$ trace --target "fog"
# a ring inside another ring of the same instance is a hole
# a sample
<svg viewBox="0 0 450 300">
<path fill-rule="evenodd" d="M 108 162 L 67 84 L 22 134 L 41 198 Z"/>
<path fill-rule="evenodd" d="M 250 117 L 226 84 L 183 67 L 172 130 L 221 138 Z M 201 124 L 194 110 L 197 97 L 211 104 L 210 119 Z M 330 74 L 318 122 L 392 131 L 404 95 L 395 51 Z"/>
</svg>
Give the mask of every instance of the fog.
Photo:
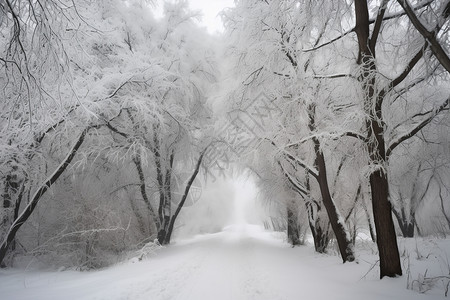
<svg viewBox="0 0 450 300">
<path fill-rule="evenodd" d="M 196 184 L 201 189 L 201 193 L 198 199 L 192 199 L 193 203 L 189 206 L 184 208 L 180 216 L 180 225 L 176 228 L 175 237 L 181 239 L 188 238 L 200 234 L 213 233 L 221 231 L 224 228 L 231 225 L 236 225 L 249 224 L 262 225 L 263 221 L 265 208 L 262 202 L 258 197 L 258 192 L 254 182 L 253 178 L 245 175 L 234 176 L 229 172 L 224 176 L 211 177 Z"/>
</svg>

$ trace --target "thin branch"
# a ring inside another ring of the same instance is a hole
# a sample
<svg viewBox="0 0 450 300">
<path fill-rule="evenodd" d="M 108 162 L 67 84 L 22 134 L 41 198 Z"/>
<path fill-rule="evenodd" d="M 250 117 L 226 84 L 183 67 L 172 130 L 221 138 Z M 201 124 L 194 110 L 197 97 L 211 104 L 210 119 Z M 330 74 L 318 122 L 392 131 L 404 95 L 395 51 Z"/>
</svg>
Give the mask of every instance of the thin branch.
<svg viewBox="0 0 450 300">
<path fill-rule="evenodd" d="M 308 192 L 307 194 L 306 188 L 301 185 L 295 181 L 294 180 L 291 176 L 284 168 L 280 162 L 281 161 L 278 161 L 278 165 L 279 165 L 283 173 L 286 178 L 290 183 L 293 187 L 295 191 L 303 197 L 307 196 Z"/>
<path fill-rule="evenodd" d="M 309 52 L 317 50 L 323 47 L 331 44 L 341 39 L 349 34 L 353 32 L 355 32 L 355 27 L 352 28 L 346 31 L 339 36 L 329 41 L 319 45 L 315 45 L 313 48 L 305 49 L 301 50 L 304 52 Z M 384 20 L 382 21 L 394 19 L 405 15 L 407 14 L 404 12 L 400 12 L 384 16 L 382 20 Z M 413 10 L 418 10 L 434 2 L 434 0 L 429 0 L 414 7 Z M 376 19 L 369 19 L 369 24 L 373 24 L 378 20 Z"/>
<path fill-rule="evenodd" d="M 343 78 L 351 78 L 355 79 L 357 78 L 350 74 L 332 74 L 328 75 L 314 75 L 313 78 L 318 79 L 326 79 Z"/>
<path fill-rule="evenodd" d="M 167 232 L 169 236 L 169 240 L 174 227 L 175 222 L 181 210 L 184 205 L 188 195 L 191 187 L 195 179 L 199 172 L 200 168 L 204 155 L 209 147 L 207 147 L 201 152 L 196 164 L 194 171 L 186 184 L 184 192 L 180 202 L 179 203 L 174 214 L 171 218 L 168 230 Z"/>
<path fill-rule="evenodd" d="M 0 246 L 0 264 L 1 264 L 5 256 L 8 249 L 12 242 L 15 238 L 17 232 L 24 223 L 29 219 L 41 198 L 51 187 L 58 179 L 62 175 L 73 159 L 77 153 L 84 141 L 86 136 L 91 129 L 97 128 L 102 125 L 92 125 L 84 129 L 70 150 L 65 158 L 49 177 L 44 181 L 36 191 L 29 202 L 26 206 L 22 212 L 18 217 L 12 224 L 8 230 L 3 241 Z"/>
<path fill-rule="evenodd" d="M 438 24 L 433 31 L 429 31 L 422 23 L 419 19 L 414 12 L 414 10 L 406 0 L 396 0 L 402 7 L 413 25 L 426 40 L 430 45 L 431 50 L 435 56 L 444 68 L 450 73 L 450 58 L 441 45 L 437 39 L 437 35 L 439 31 L 439 19 Z M 444 10 L 442 17 L 444 20 L 448 18 L 449 14 Z"/>
<path fill-rule="evenodd" d="M 283 154 L 284 155 L 292 161 L 297 163 L 297 164 L 303 168 L 310 174 L 315 178 L 318 179 L 318 171 L 313 167 L 307 165 L 307 163 L 300 159 L 294 156 L 287 151 L 278 147 L 273 141 L 269 140 L 273 146 L 274 146 L 282 152 Z"/>
<path fill-rule="evenodd" d="M 400 137 L 387 148 L 386 153 L 386 157 L 389 157 L 393 150 L 399 145 L 403 142 L 414 136 L 416 134 L 423 128 L 427 125 L 442 111 L 448 106 L 450 101 L 450 97 L 449 97 L 437 108 L 435 110 L 431 111 L 431 115 L 425 119 L 409 132 L 407 134 L 403 135 Z"/>
<path fill-rule="evenodd" d="M 263 69 L 263 66 L 261 66 L 261 67 L 257 69 L 248 75 L 246 79 L 242 82 L 242 84 L 247 86 L 251 84 L 259 75 Z M 251 76 L 252 78 L 253 79 L 249 80 Z"/>
<path fill-rule="evenodd" d="M 342 133 L 336 132 L 326 132 L 319 134 L 311 135 L 293 143 L 287 144 L 286 148 L 296 147 L 312 139 L 320 137 L 326 137 L 330 138 L 334 140 L 344 136 L 353 137 L 365 143 L 369 142 L 368 141 L 368 138 L 360 134 L 355 132 L 348 131 L 346 132 L 340 132 Z"/>
</svg>

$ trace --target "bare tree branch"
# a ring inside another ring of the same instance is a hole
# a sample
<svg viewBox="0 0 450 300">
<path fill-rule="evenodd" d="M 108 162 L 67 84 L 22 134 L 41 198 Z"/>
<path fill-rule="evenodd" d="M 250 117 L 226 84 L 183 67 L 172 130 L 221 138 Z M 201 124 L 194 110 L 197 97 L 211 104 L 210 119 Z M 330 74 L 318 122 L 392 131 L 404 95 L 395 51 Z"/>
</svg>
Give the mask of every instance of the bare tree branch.
<svg viewBox="0 0 450 300">
<path fill-rule="evenodd" d="M 346 31 L 339 36 L 329 41 L 319 45 L 316 45 L 312 48 L 306 49 L 301 50 L 304 52 L 310 52 L 331 44 L 339 40 L 344 37 L 353 32 L 355 32 L 355 27 L 352 28 Z M 396 13 L 384 16 L 382 20 L 384 20 L 382 21 L 394 19 L 405 15 L 407 14 L 404 12 L 399 12 L 397 13 Z M 413 10 L 418 10 L 427 6 L 433 2 L 435 1 L 433 0 L 429 0 L 414 7 Z M 369 24 L 372 24 L 376 22 L 378 18 L 377 16 L 377 19 L 369 19 Z M 373 39 L 373 35 L 372 34 L 372 38 L 371 41 Z M 380 23 L 381 25 L 381 20 Z"/>
<path fill-rule="evenodd" d="M 386 151 L 386 157 L 388 158 L 394 149 L 403 142 L 414 136 L 416 134 L 423 128 L 427 125 L 442 111 L 448 106 L 450 101 L 450 97 L 449 97 L 437 108 L 435 110 L 431 111 L 431 115 L 429 116 L 420 123 L 417 126 L 407 133 L 401 136 L 388 147 Z"/>
<path fill-rule="evenodd" d="M 307 192 L 306 188 L 301 185 L 293 179 L 289 173 L 285 170 L 280 161 L 278 161 L 278 165 L 279 165 L 282 171 L 286 178 L 290 183 L 293 187 L 295 191 L 303 197 L 307 196 L 308 193 Z"/>
<path fill-rule="evenodd" d="M 450 73 L 450 58 L 441 45 L 437 39 L 437 34 L 439 31 L 439 23 L 434 31 L 429 31 L 422 23 L 419 19 L 414 12 L 414 10 L 409 3 L 405 0 L 396 0 L 402 7 L 410 20 L 414 26 L 430 45 L 431 50 L 435 56 L 444 68 Z M 447 11 L 447 7 L 443 10 L 442 18 L 447 19 L 450 15 Z M 447 2 L 447 6 L 449 5 Z"/>
</svg>

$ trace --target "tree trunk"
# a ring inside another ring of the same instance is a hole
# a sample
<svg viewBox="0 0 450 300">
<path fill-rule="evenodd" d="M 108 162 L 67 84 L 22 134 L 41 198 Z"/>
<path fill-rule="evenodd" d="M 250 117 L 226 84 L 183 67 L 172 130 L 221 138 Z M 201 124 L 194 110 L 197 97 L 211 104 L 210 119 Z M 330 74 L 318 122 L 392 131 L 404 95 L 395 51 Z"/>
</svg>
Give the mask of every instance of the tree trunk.
<svg viewBox="0 0 450 300">
<path fill-rule="evenodd" d="M 396 209 L 392 209 L 393 213 L 397 220 L 400 229 L 402 233 L 403 237 L 408 238 L 414 237 L 414 229 L 415 227 L 414 218 L 411 218 L 411 220 L 407 220 L 405 215 L 404 212 L 404 208 L 401 215 Z"/>
<path fill-rule="evenodd" d="M 385 276 L 394 277 L 398 275 L 402 275 L 397 242 L 391 211 L 391 205 L 388 199 L 388 183 L 387 178 L 380 169 L 370 175 L 370 182 L 372 193 L 372 201 L 375 225 L 377 234 L 377 244 L 379 252 L 380 262 L 380 279 Z"/>
<path fill-rule="evenodd" d="M 287 233 L 288 239 L 292 246 L 295 246 L 300 244 L 300 240 L 298 224 L 298 219 L 297 212 L 294 210 L 288 205 L 287 206 Z"/>
<path fill-rule="evenodd" d="M 353 247 L 351 241 L 344 224 L 344 219 L 340 215 L 336 206 L 331 196 L 328 186 L 327 176 L 326 169 L 325 160 L 322 152 L 320 152 L 320 146 L 316 144 L 315 146 L 316 154 L 316 161 L 319 172 L 319 176 L 318 179 L 323 202 L 327 212 L 330 222 L 332 228 L 336 238 L 339 248 L 343 262 L 350 261 L 348 262 L 354 261 L 355 257 L 354 256 Z"/>
<path fill-rule="evenodd" d="M 145 177 L 142 165 L 141 153 L 139 152 L 133 157 L 133 161 L 136 167 L 137 172 L 140 180 L 139 186 L 142 198 L 147 207 L 148 210 L 150 214 L 151 220 L 149 221 L 154 222 L 155 230 L 157 231 L 159 230 L 161 226 L 158 218 L 153 208 L 149 198 L 147 194 Z M 139 221 L 140 213 L 139 215 L 135 213 L 137 217 L 140 224 L 143 222 Z M 132 206 L 132 208 L 134 204 L 132 203 L 133 199 L 129 199 Z"/>
<path fill-rule="evenodd" d="M 189 194 L 190 189 L 195 179 L 199 172 L 202 161 L 207 148 L 205 148 L 201 153 L 198 159 L 193 173 L 188 181 L 186 185 L 185 190 L 181 199 L 174 214 L 171 218 L 170 223 L 168 227 L 166 236 L 165 240 L 169 245 L 171 238 L 171 236 L 173 232 L 175 222 Z"/>
<path fill-rule="evenodd" d="M 329 234 L 328 230 L 324 230 L 320 222 L 320 219 L 317 218 L 315 222 L 310 222 L 310 228 L 313 238 L 315 249 L 316 252 L 321 253 L 325 253 L 329 243 Z"/>
<path fill-rule="evenodd" d="M 362 203 L 366 216 L 369 228 L 369 232 L 371 237 L 371 239 L 375 244 L 376 242 L 376 235 L 373 226 L 371 217 L 367 207 L 364 200 L 363 199 Z"/>
<path fill-rule="evenodd" d="M 315 155 L 315 165 L 318 170 L 317 180 L 319 185 L 323 203 L 326 209 L 332 229 L 335 235 L 343 262 L 347 261 L 351 262 L 355 260 L 353 246 L 346 228 L 344 219 L 340 214 L 337 207 L 332 198 L 329 188 L 327 176 L 326 164 L 323 152 L 320 148 L 320 142 L 317 138 L 313 138 Z M 312 133 L 315 131 L 315 106 L 311 105 L 308 109 L 309 119 L 309 127 Z"/>
<path fill-rule="evenodd" d="M 388 182 L 387 175 L 383 169 L 386 163 L 386 158 L 382 111 L 382 104 L 384 95 L 376 95 L 375 90 L 377 69 L 375 63 L 375 52 L 377 39 L 385 9 L 381 10 L 377 18 L 377 26 L 374 26 L 374 31 L 370 38 L 369 19 L 367 0 L 355 0 L 355 12 L 356 20 L 355 31 L 357 35 L 359 50 L 357 63 L 361 65 L 361 75 L 358 79 L 361 81 L 363 90 L 365 94 L 363 101 L 364 107 L 368 116 L 368 120 L 366 126 L 368 133 L 368 139 L 367 148 L 370 156 L 371 164 L 377 164 L 369 177 L 372 196 L 372 203 L 380 261 L 380 279 L 385 276 L 394 277 L 398 275 L 402 275 L 396 235 L 392 218 L 391 205 L 388 199 Z"/>
<path fill-rule="evenodd" d="M 40 187 L 34 194 L 32 198 L 21 214 L 14 221 L 10 227 L 3 241 L 0 246 L 0 265 L 2 264 L 8 250 L 15 238 L 17 232 L 24 223 L 26 222 L 33 212 L 38 203 L 41 198 L 46 192 L 57 180 L 64 172 L 71 162 L 84 141 L 85 137 L 88 132 L 92 127 L 87 127 L 81 134 L 75 144 L 69 152 L 69 153 L 66 157 L 54 172 L 50 176 L 46 181 L 42 183 Z"/>
</svg>

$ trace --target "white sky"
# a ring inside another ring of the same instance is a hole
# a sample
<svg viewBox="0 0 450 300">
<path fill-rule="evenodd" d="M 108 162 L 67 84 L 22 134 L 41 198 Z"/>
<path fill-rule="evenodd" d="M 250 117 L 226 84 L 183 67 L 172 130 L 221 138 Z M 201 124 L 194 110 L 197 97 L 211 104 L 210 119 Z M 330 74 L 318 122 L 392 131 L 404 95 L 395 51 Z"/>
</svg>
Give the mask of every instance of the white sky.
<svg viewBox="0 0 450 300">
<path fill-rule="evenodd" d="M 188 0 L 192 9 L 197 10 L 201 10 L 203 14 L 202 20 L 202 24 L 207 27 L 207 28 L 210 33 L 214 33 L 218 31 L 221 32 L 223 31 L 223 27 L 220 16 L 218 16 L 219 12 L 225 8 L 234 6 L 234 0 Z"/>
<path fill-rule="evenodd" d="M 207 28 L 208 32 L 212 34 L 218 32 L 223 32 L 223 27 L 220 16 L 217 15 L 225 8 L 234 6 L 234 0 L 188 0 L 190 8 L 193 10 L 200 10 L 203 15 L 202 19 L 201 24 Z M 158 5 L 157 11 L 162 10 L 161 0 L 157 2 L 161 4 Z"/>
</svg>

